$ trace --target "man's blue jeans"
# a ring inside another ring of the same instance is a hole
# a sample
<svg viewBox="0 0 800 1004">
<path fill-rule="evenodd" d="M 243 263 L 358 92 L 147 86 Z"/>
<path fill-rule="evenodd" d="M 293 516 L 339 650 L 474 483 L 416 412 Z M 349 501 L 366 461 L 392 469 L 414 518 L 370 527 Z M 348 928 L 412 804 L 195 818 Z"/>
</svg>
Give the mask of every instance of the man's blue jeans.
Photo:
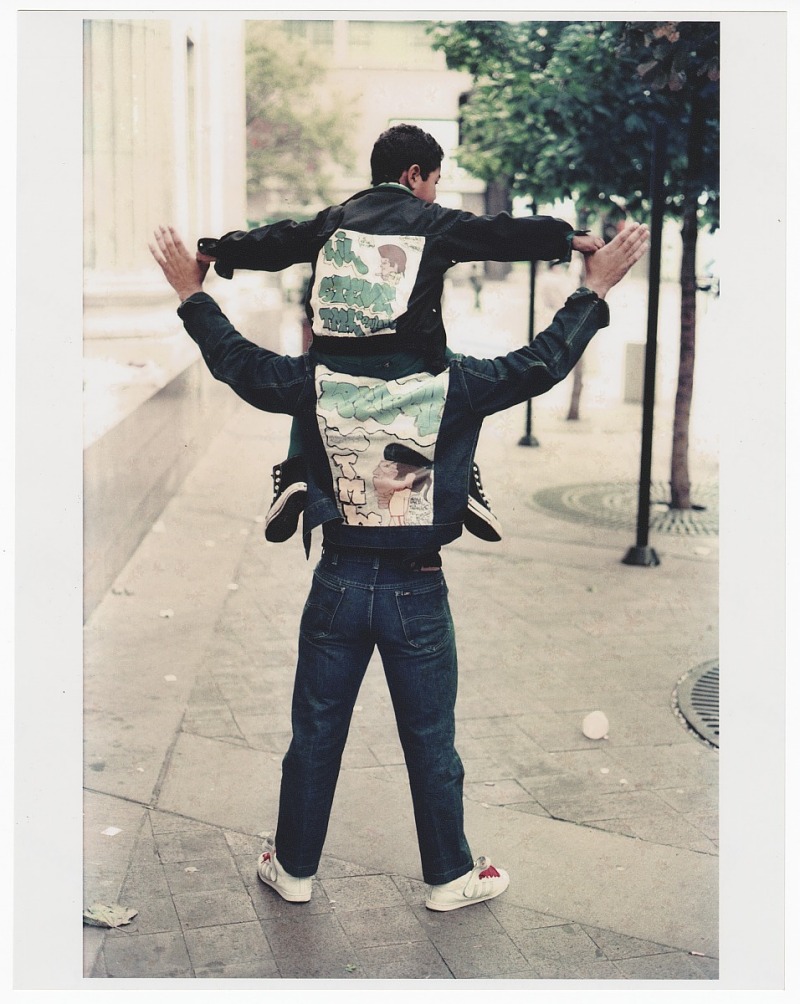
<svg viewBox="0 0 800 1004">
<path fill-rule="evenodd" d="M 316 873 L 322 851 L 341 762 L 355 701 L 370 657 L 377 645 L 383 662 L 409 778 L 424 881 L 439 885 L 465 874 L 474 864 L 463 830 L 463 766 L 454 746 L 457 661 L 453 624 L 442 570 L 416 571 L 398 558 L 375 554 L 322 553 L 301 619 L 297 669 L 292 706 L 293 737 L 283 764 L 275 853 L 281 864 L 292 875 L 305 878 Z"/>
</svg>

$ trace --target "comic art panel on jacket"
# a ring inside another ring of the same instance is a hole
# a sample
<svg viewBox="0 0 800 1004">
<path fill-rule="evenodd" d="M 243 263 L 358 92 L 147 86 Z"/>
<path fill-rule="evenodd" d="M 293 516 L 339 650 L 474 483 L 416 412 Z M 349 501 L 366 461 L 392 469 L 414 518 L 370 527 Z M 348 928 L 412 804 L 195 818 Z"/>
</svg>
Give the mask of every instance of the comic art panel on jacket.
<svg viewBox="0 0 800 1004">
<path fill-rule="evenodd" d="M 330 465 L 336 499 L 346 525 L 377 526 L 433 525 L 434 458 L 449 382 L 448 370 L 436 375 L 421 373 L 389 381 L 331 371 L 317 365 L 316 374 L 318 424 Z"/>
<path fill-rule="evenodd" d="M 314 316 L 313 325 L 315 332 L 329 336 L 364 337 L 389 334 L 396 329 L 397 318 L 405 312 L 418 274 L 425 242 L 424 237 L 405 235 L 371 235 L 339 228 L 328 239 L 317 258 L 314 282 L 310 301 Z"/>
</svg>

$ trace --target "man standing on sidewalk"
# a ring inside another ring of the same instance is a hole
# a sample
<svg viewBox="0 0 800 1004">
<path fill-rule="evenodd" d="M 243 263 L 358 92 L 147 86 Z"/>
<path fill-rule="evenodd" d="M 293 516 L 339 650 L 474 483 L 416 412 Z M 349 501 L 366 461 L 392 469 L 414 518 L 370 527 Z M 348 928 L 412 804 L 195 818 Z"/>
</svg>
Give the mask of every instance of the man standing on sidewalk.
<svg viewBox="0 0 800 1004">
<path fill-rule="evenodd" d="M 258 862 L 258 876 L 289 902 L 308 902 L 323 847 L 344 748 L 357 693 L 375 646 L 381 655 L 408 772 L 428 908 L 444 912 L 495 897 L 508 888 L 509 876 L 484 857 L 473 858 L 463 830 L 463 767 L 455 748 L 456 648 L 440 554 L 441 547 L 461 535 L 474 453 L 483 418 L 546 391 L 567 376 L 596 332 L 609 323 L 605 296 L 647 249 L 648 228 L 633 223 L 602 249 L 586 257 L 585 285 L 572 294 L 547 328 L 529 345 L 494 360 L 455 355 L 443 370 L 432 374 L 421 357 L 418 371 L 394 380 L 363 376 L 344 359 L 335 370 L 315 359 L 313 348 L 301 357 L 279 356 L 244 339 L 201 287 L 208 265 L 195 260 L 172 229 L 159 228 L 151 252 L 181 300 L 178 313 L 213 374 L 256 408 L 296 416 L 308 465 L 308 522 L 323 529 L 323 550 L 301 620 L 292 714 L 292 741 L 284 759 L 277 830 Z"/>
</svg>

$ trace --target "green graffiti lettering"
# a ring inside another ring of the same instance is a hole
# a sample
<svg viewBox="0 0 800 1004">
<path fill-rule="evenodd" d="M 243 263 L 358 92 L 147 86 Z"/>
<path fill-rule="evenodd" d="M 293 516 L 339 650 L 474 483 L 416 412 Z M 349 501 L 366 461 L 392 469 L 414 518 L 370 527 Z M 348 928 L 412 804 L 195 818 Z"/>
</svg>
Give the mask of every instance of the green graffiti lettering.
<svg viewBox="0 0 800 1004">
<path fill-rule="evenodd" d="M 319 297 L 324 303 L 345 305 L 361 308 L 390 318 L 393 314 L 393 307 L 396 296 L 396 290 L 387 284 L 370 282 L 366 280 L 345 276 L 334 275 L 321 279 L 319 286 Z"/>
<path fill-rule="evenodd" d="M 440 380 L 426 379 L 407 386 L 397 387 L 383 382 L 365 386 L 339 381 L 321 381 L 320 406 L 327 411 L 336 411 L 344 420 L 362 422 L 372 419 L 385 426 L 391 426 L 400 415 L 412 416 L 421 437 L 429 436 L 438 430 L 444 405 L 444 387 Z"/>
<path fill-rule="evenodd" d="M 319 316 L 322 322 L 324 331 L 355 335 L 357 337 L 378 331 L 387 332 L 395 330 L 397 324 L 393 321 L 367 315 L 352 308 L 345 309 L 337 307 L 324 307 L 319 309 Z"/>
<path fill-rule="evenodd" d="M 327 241 L 324 247 L 324 254 L 325 260 L 333 262 L 337 268 L 341 268 L 344 264 L 351 265 L 362 276 L 369 271 L 368 266 L 353 252 L 352 241 L 343 231 L 339 231 Z"/>
</svg>

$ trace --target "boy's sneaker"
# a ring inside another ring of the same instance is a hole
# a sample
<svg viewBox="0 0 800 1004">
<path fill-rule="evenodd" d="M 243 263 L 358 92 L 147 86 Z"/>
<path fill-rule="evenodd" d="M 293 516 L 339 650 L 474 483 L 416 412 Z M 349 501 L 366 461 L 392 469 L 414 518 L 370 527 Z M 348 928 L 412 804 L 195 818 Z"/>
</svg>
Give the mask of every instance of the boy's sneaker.
<svg viewBox="0 0 800 1004">
<path fill-rule="evenodd" d="M 506 890 L 510 880 L 507 872 L 492 865 L 487 857 L 481 856 L 476 861 L 472 870 L 461 877 L 441 885 L 429 885 L 425 905 L 428 909 L 436 911 L 449 911 L 494 898 Z"/>
<path fill-rule="evenodd" d="M 271 542 L 282 542 L 289 539 L 296 531 L 299 517 L 307 503 L 307 488 L 304 458 L 297 455 L 274 467 L 272 473 L 274 488 L 274 498 L 266 517 L 265 530 L 265 538 Z"/>
<path fill-rule="evenodd" d="M 490 506 L 489 501 L 482 487 L 480 472 L 477 464 L 473 462 L 470 482 L 467 512 L 464 518 L 464 526 L 469 532 L 483 540 L 494 542 L 501 540 L 502 532 L 500 522 L 492 512 Z"/>
<path fill-rule="evenodd" d="M 263 849 L 257 864 L 257 873 L 262 882 L 274 889 L 283 899 L 289 902 L 307 902 L 311 899 L 312 883 L 312 877 L 299 878 L 289 875 L 278 862 L 275 853 L 274 837 L 271 833 L 264 842 Z"/>
</svg>

